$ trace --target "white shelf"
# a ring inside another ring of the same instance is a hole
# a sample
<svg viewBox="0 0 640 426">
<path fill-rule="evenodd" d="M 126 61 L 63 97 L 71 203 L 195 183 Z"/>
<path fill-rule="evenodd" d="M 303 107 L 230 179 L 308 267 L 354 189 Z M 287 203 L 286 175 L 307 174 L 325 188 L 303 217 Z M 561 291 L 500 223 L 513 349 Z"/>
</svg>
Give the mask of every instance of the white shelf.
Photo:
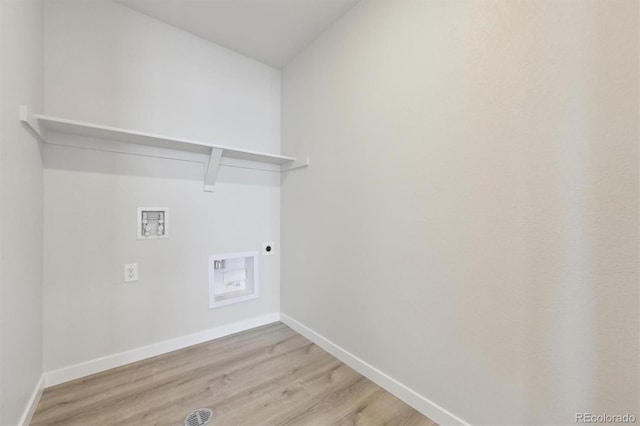
<svg viewBox="0 0 640 426">
<path fill-rule="evenodd" d="M 145 151 L 144 155 L 156 156 L 162 158 L 184 159 L 184 157 L 172 155 L 170 151 L 178 151 L 201 154 L 206 154 L 204 185 L 205 191 L 212 191 L 219 166 L 222 158 L 230 158 L 255 162 L 279 165 L 282 172 L 308 166 L 309 161 L 308 157 L 303 163 L 295 158 L 227 147 L 204 142 L 165 136 L 77 121 L 30 113 L 26 106 L 22 106 L 20 113 L 21 121 L 30 128 L 43 142 L 48 143 L 106 151 L 134 154 L 140 155 L 140 150 L 135 147 L 144 146 L 159 149 L 154 151 Z M 84 138 L 72 143 L 56 143 L 50 137 L 50 133 L 59 133 L 78 136 Z M 101 141 L 116 141 L 117 145 L 110 145 L 107 149 Z"/>
</svg>

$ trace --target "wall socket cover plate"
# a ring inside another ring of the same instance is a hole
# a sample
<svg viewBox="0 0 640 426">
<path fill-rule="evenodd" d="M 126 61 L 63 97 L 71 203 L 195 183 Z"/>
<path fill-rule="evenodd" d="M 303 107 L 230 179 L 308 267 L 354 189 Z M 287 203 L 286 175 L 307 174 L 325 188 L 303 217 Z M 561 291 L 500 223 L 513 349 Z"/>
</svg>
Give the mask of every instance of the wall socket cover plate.
<svg viewBox="0 0 640 426">
<path fill-rule="evenodd" d="M 137 281 L 138 279 L 138 264 L 136 263 L 132 263 L 130 264 L 125 264 L 124 267 L 124 282 L 130 282 Z"/>
</svg>

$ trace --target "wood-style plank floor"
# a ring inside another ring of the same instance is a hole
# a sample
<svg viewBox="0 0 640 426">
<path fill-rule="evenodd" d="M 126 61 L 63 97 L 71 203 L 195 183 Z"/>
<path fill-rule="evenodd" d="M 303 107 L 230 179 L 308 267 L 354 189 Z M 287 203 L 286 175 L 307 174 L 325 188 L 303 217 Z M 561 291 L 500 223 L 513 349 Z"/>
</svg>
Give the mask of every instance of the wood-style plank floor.
<svg viewBox="0 0 640 426">
<path fill-rule="evenodd" d="M 124 366 L 49 388 L 44 391 L 31 424 L 40 425 L 183 425 L 186 415 L 194 409 L 204 407 L 214 410 L 213 420 L 208 425 L 248 425 L 436 425 L 433 422 L 282 323 L 275 323 Z"/>
</svg>

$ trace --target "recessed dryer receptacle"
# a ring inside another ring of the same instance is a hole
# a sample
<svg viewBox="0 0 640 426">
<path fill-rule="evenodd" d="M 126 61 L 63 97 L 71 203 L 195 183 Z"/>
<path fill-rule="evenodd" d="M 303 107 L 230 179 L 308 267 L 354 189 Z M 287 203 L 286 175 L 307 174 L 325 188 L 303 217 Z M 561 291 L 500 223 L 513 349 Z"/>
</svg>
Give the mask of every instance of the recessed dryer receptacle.
<svg viewBox="0 0 640 426">
<path fill-rule="evenodd" d="M 258 278 L 258 252 L 245 252 L 217 255 L 213 255 L 209 257 L 209 308 L 213 308 L 257 298 L 259 293 Z"/>
</svg>

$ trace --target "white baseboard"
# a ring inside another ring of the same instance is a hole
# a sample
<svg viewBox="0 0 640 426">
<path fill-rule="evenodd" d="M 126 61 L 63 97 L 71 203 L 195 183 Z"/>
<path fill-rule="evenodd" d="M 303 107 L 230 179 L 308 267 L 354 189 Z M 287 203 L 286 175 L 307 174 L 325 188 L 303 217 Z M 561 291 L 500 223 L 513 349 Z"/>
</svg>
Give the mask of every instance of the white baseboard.
<svg viewBox="0 0 640 426">
<path fill-rule="evenodd" d="M 379 370 L 294 319 L 283 313 L 280 313 L 280 320 L 287 325 L 313 342 L 361 374 L 377 384 L 440 425 L 462 425 L 469 426 L 469 424 L 460 418 Z"/>
<path fill-rule="evenodd" d="M 249 329 L 279 321 L 280 313 L 273 313 L 240 321 L 172 339 L 167 340 L 131 350 L 110 355 L 45 373 L 44 378 L 44 387 L 52 386 L 141 360 L 166 353 Z"/>
<path fill-rule="evenodd" d="M 246 330 L 275 322 L 281 321 L 363 375 L 442 426 L 449 425 L 457 425 L 470 426 L 465 421 L 369 364 L 292 318 L 285 314 L 277 312 L 244 320 L 146 346 L 92 360 L 53 371 L 44 373 L 32 395 L 19 424 L 25 426 L 29 424 L 45 387 L 52 386 L 141 360 Z"/>
<path fill-rule="evenodd" d="M 38 404 L 42 395 L 44 389 L 44 385 L 45 381 L 44 374 L 42 374 L 34 390 L 22 415 L 18 424 L 20 426 L 27 426 L 30 424 Z"/>
</svg>

